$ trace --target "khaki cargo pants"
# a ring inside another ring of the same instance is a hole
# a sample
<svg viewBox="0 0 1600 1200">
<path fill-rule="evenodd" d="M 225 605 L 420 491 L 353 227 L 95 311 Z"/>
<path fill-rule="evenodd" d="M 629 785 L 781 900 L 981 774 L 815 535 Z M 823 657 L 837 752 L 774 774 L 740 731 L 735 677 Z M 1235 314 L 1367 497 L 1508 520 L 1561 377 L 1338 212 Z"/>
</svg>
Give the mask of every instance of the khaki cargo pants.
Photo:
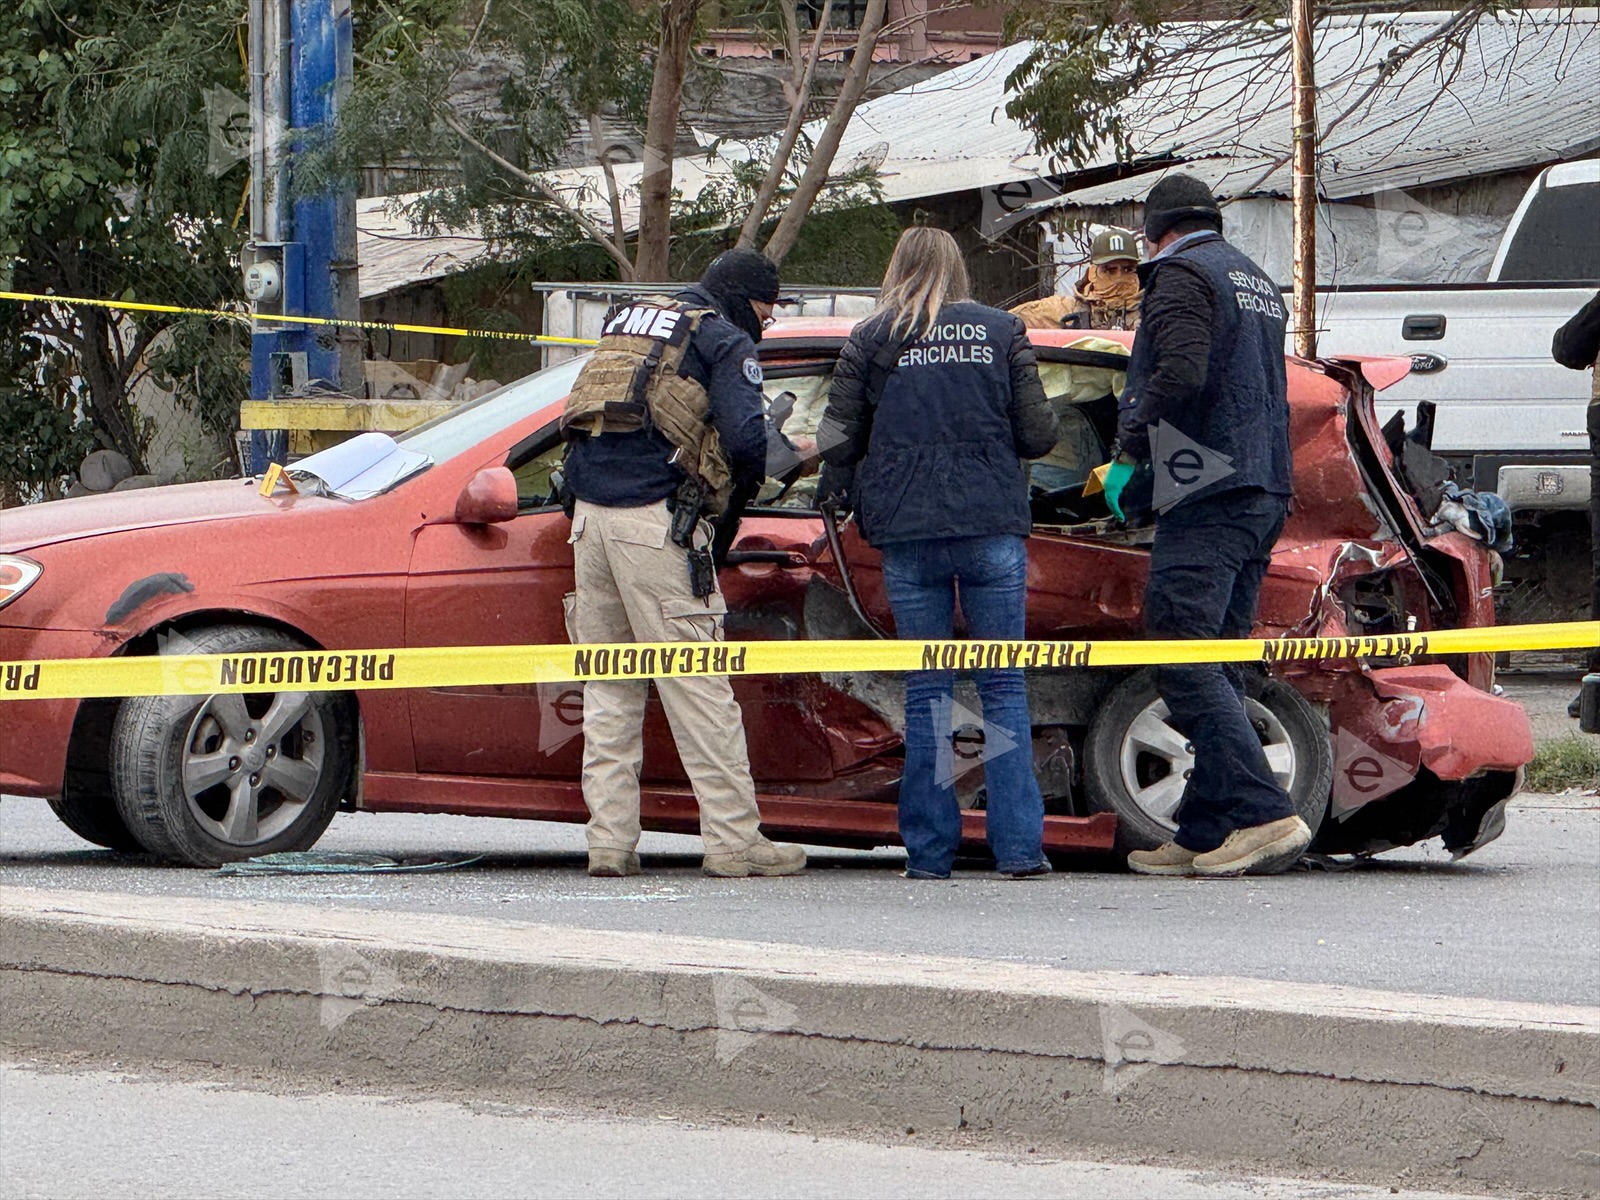
<svg viewBox="0 0 1600 1200">
<path fill-rule="evenodd" d="M 703 600 L 692 596 L 685 550 L 669 540 L 670 516 L 665 501 L 636 508 L 613 508 L 578 501 L 570 539 L 574 554 L 575 592 L 567 598 L 568 635 L 577 643 L 720 641 L 726 605 L 720 590 Z M 702 836 L 707 854 L 739 852 L 759 837 L 759 819 L 740 708 L 726 677 L 682 677 L 654 681 L 699 807 Z M 587 828 L 589 848 L 632 851 L 640 836 L 640 773 L 643 755 L 643 725 L 649 681 L 588 681 L 584 686 L 583 794 L 591 816 Z"/>
</svg>

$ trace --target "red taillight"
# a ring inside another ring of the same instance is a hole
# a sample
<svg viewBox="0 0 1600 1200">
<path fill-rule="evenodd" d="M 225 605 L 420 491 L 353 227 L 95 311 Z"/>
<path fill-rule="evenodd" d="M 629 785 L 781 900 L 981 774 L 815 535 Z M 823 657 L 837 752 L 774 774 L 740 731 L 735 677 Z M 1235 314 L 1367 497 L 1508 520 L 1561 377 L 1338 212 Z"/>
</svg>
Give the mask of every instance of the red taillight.
<svg viewBox="0 0 1600 1200">
<path fill-rule="evenodd" d="M 18 556 L 0 554 L 0 609 L 4 607 L 22 595 L 43 574 L 41 565 L 29 559 Z"/>
</svg>

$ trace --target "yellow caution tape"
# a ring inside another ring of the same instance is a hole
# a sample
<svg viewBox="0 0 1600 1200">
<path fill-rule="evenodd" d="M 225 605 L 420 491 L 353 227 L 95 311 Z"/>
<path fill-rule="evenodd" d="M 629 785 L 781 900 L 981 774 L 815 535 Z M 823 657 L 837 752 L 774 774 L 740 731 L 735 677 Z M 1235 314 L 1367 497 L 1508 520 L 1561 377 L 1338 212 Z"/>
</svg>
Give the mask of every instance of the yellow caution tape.
<svg viewBox="0 0 1600 1200">
<path fill-rule="evenodd" d="M 1559 624 L 1480 628 L 1370 637 L 1144 641 L 944 640 L 700 642 L 448 647 L 0 661 L 0 700 L 262 692 L 430 688 L 716 675 L 743 676 L 835 672 L 1113 667 L 1219 662 L 1291 662 L 1332 659 L 1399 658 L 1506 651 L 1584 648 L 1600 644 L 1600 620 Z"/>
<path fill-rule="evenodd" d="M 597 344 L 594 339 L 522 334 L 502 331 L 358 320 L 346 320 L 306 316 L 240 312 L 118 300 L 109 300 L 59 295 L 0 291 L 0 300 L 88 306 L 127 311 L 199 316 L 226 320 L 368 329 L 383 332 L 414 333 L 482 338 L 538 345 L 547 344 L 588 347 Z"/>
</svg>

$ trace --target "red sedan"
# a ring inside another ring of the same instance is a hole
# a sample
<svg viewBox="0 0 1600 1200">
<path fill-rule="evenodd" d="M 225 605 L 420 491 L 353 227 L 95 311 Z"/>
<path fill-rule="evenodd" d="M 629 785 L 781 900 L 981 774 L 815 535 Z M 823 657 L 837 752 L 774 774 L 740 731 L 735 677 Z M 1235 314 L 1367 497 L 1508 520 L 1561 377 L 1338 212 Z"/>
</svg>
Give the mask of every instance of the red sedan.
<svg viewBox="0 0 1600 1200">
<path fill-rule="evenodd" d="M 579 366 L 575 360 L 526 378 L 392 441 L 375 434 L 299 464 L 319 477 L 321 489 L 262 497 L 255 481 L 231 480 L 74 499 L 0 512 L 0 659 L 566 641 L 561 597 L 573 586 L 567 524 L 556 499 L 561 453 L 555 419 Z M 338 808 L 586 820 L 580 789 L 581 684 L 0 703 L 0 792 L 47 798 L 67 826 L 94 843 L 201 865 L 313 845 Z M 1253 680 L 1249 705 L 1270 761 L 1326 852 L 1372 852 L 1436 836 L 1462 854 L 1494 838 L 1533 744 L 1525 713 L 1492 695 L 1492 658 L 1475 656 L 1414 663 L 1283 663 Z M 1373 417 L 1372 390 L 1404 375 L 1405 363 L 1289 362 L 1297 502 L 1263 590 L 1258 636 L 1371 634 L 1493 623 L 1490 553 L 1479 541 L 1429 530 Z M 1055 452 L 1033 466 L 1028 635 L 1052 638 L 1137 637 L 1151 530 L 1123 528 L 1081 487 L 1113 433 L 1119 345 L 1068 346 L 1083 334 L 1042 330 L 1032 334 L 1065 432 Z M 766 831 L 805 842 L 859 846 L 894 843 L 903 713 L 899 680 L 866 673 L 738 679 Z M 1167 721 L 1149 670 L 1076 669 L 1030 673 L 1036 763 L 1047 800 L 1046 845 L 1055 852 L 1151 846 L 1169 834 L 1191 753 Z M 722 574 L 730 639 L 872 637 L 893 628 L 876 557 L 850 526 L 830 537 L 807 480 L 768 484 L 744 521 Z M 787 321 L 762 342 L 769 394 L 793 436 L 814 432 L 847 321 Z M 696 813 L 662 713 L 654 703 L 647 718 L 643 816 L 647 829 L 694 832 Z M 952 731 L 968 839 L 982 842 L 982 728 L 976 717 Z M 977 706 L 957 693 L 956 719 Z"/>
</svg>

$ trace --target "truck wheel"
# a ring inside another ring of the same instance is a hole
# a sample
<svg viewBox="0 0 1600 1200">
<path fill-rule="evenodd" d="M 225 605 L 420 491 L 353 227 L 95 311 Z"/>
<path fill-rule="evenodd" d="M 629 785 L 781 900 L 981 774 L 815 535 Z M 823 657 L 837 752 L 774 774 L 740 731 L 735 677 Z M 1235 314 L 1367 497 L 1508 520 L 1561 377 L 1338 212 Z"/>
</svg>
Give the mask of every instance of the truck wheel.
<svg viewBox="0 0 1600 1200">
<path fill-rule="evenodd" d="M 178 863 L 207 867 L 264 854 L 310 849 L 328 825 L 351 779 L 356 743 L 356 708 L 348 693 L 264 692 L 244 694 L 135 697 L 123 703 L 112 726 L 111 777 L 119 813 L 136 839 L 153 854 Z M 304 650 L 304 646 L 282 632 L 246 626 L 219 626 L 186 633 L 184 651 L 196 654 L 254 654 Z"/>
<path fill-rule="evenodd" d="M 114 798 L 109 793 L 95 794 L 74 790 L 69 784 L 61 797 L 48 799 L 51 809 L 66 827 L 81 838 L 93 844 L 123 853 L 142 853 L 144 848 L 131 833 L 121 817 Z"/>
<path fill-rule="evenodd" d="M 1152 849 L 1170 839 L 1177 827 L 1175 815 L 1194 755 L 1183 736 L 1168 723 L 1168 709 L 1157 692 L 1155 669 L 1138 670 L 1110 692 L 1091 723 L 1085 746 L 1085 791 L 1092 810 L 1118 815 L 1117 850 Z M 1332 783 L 1332 749 L 1325 722 L 1299 692 L 1281 681 L 1254 676 L 1245 704 L 1278 782 L 1287 790 L 1297 811 L 1315 835 L 1327 811 Z"/>
</svg>

